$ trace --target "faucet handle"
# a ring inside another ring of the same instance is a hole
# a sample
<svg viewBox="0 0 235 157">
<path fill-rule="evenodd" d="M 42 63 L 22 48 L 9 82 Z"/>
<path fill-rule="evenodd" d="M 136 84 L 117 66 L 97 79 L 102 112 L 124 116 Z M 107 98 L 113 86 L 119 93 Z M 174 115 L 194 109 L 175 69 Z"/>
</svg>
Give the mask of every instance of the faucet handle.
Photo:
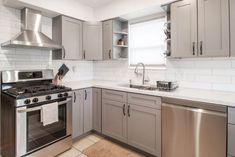
<svg viewBox="0 0 235 157">
<path fill-rule="evenodd" d="M 145 82 L 147 83 L 150 82 L 150 78 L 147 76 L 144 81 Z"/>
</svg>

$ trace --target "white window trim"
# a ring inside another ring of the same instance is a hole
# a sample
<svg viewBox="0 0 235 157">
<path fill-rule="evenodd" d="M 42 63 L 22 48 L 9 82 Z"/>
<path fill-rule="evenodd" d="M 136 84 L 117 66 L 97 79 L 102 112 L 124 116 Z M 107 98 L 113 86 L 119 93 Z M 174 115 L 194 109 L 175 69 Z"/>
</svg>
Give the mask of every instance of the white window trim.
<svg viewBox="0 0 235 157">
<path fill-rule="evenodd" d="M 129 24 L 128 29 L 129 29 L 128 32 L 130 32 L 130 26 L 131 24 L 135 24 L 149 21 L 158 19 L 165 18 L 167 22 L 167 18 L 165 13 L 158 13 L 160 14 L 155 14 L 151 15 L 138 18 L 134 19 L 128 21 L 128 26 Z M 164 64 L 160 64 L 162 65 L 158 64 L 158 65 L 156 64 L 147 65 L 146 63 L 145 67 L 146 65 L 146 69 L 150 69 L 165 70 L 166 68 L 166 63 Z M 135 68 L 137 64 L 130 64 L 130 58 L 129 53 L 128 54 L 128 67 L 129 69 L 133 69 Z M 130 45 L 128 48 L 128 52 L 129 52 L 131 51 L 130 50 Z M 127 39 L 129 40 L 128 43 L 130 43 L 130 37 Z"/>
</svg>

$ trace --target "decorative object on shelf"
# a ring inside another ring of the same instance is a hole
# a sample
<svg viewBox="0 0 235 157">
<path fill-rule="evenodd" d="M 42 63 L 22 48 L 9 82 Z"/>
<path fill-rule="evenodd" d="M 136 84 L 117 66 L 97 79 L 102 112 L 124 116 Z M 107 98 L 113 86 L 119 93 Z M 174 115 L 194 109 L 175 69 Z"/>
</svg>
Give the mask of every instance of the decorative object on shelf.
<svg viewBox="0 0 235 157">
<path fill-rule="evenodd" d="M 119 39 L 117 43 L 117 45 L 125 45 L 125 41 L 122 39 L 124 38 L 120 39 Z"/>
</svg>

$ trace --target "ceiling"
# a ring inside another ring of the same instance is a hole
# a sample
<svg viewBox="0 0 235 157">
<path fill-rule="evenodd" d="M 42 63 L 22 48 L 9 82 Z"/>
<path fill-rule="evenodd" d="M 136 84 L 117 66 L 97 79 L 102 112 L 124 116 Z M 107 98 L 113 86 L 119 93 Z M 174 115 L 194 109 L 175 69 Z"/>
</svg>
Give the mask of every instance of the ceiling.
<svg viewBox="0 0 235 157">
<path fill-rule="evenodd" d="M 102 6 L 111 2 L 115 1 L 117 0 L 78 0 L 79 2 L 85 5 L 87 5 L 93 8 L 96 8 Z"/>
</svg>

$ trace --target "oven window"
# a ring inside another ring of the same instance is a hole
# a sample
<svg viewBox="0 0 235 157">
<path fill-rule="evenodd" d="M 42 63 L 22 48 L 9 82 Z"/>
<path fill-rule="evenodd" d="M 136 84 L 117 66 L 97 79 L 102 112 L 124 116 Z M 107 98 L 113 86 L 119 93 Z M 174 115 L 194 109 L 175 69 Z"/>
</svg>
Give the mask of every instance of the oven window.
<svg viewBox="0 0 235 157">
<path fill-rule="evenodd" d="M 66 136 L 66 104 L 62 105 L 59 105 L 58 110 L 59 108 L 59 121 L 55 123 L 45 126 L 44 127 L 41 121 L 41 114 L 40 110 L 38 111 L 28 112 L 27 115 L 27 152 L 31 151 L 44 145 L 54 141 L 58 139 Z"/>
</svg>

